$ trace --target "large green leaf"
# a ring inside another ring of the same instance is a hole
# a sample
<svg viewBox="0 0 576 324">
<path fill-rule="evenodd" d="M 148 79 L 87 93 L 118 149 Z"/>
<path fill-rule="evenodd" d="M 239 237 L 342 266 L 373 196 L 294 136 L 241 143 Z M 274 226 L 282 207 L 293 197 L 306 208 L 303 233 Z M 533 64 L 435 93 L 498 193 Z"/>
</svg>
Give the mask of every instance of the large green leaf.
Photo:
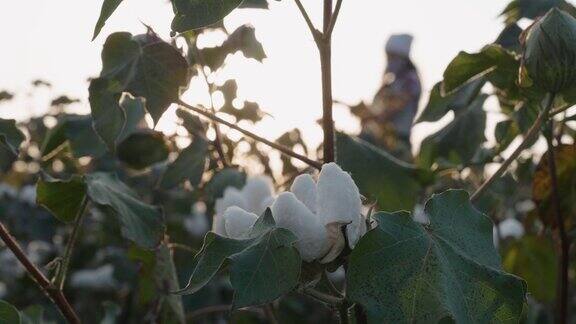
<svg viewBox="0 0 576 324">
<path fill-rule="evenodd" d="M 78 176 L 74 176 L 67 181 L 59 180 L 45 176 L 38 181 L 36 190 L 37 194 L 37 204 L 46 207 L 58 220 L 65 222 L 71 222 L 75 220 L 81 209 L 86 196 L 86 185 L 83 179 Z"/>
<path fill-rule="evenodd" d="M 484 133 L 486 125 L 486 114 L 483 109 L 483 105 L 488 95 L 481 95 L 474 100 L 464 111 L 460 111 L 455 117 L 453 121 L 439 131 L 425 138 L 422 142 L 418 158 L 418 165 L 424 168 L 429 168 L 436 163 L 441 167 L 445 167 L 465 165 L 471 162 L 474 156 L 486 139 Z"/>
<path fill-rule="evenodd" d="M 106 146 L 94 130 L 91 116 L 66 115 L 59 118 L 57 125 L 50 129 L 45 137 L 41 150 L 43 158 L 59 150 L 68 142 L 73 154 L 76 158 L 87 156 L 98 158 L 106 153 Z"/>
<path fill-rule="evenodd" d="M 12 305 L 7 302 L 0 300 L 0 323 L 13 324 L 11 323 L 17 324 L 21 323 L 21 319 L 20 312 Z"/>
<path fill-rule="evenodd" d="M 234 291 L 233 309 L 271 302 L 294 289 L 297 285 L 300 277 L 301 261 L 300 255 L 293 245 L 298 239 L 289 231 L 282 228 L 276 228 L 271 214 L 268 210 L 264 215 L 259 218 L 251 233 L 250 239 L 242 240 L 236 240 L 222 237 L 210 232 L 206 235 L 203 247 L 196 257 L 196 265 L 189 280 L 188 285 L 179 293 L 186 294 L 191 294 L 205 286 L 218 271 L 229 264 L 231 281 Z"/>
<path fill-rule="evenodd" d="M 480 52 L 471 54 L 465 52 L 461 52 L 453 59 L 444 72 L 444 80 L 442 84 L 442 94 L 448 94 L 456 90 L 468 82 L 480 78 L 484 76 L 498 88 L 505 88 L 515 85 L 517 79 L 519 66 L 519 60 L 513 53 L 506 50 L 499 45 L 494 44 L 484 47 Z"/>
<path fill-rule="evenodd" d="M 221 20 L 241 4 L 243 0 L 172 0 L 175 16 L 172 22 L 172 30 L 176 32 L 182 32 L 207 26 L 215 23 Z"/>
<path fill-rule="evenodd" d="M 197 187 L 201 180 L 205 169 L 208 150 L 208 143 L 203 139 L 197 136 L 190 145 L 180 152 L 179 156 L 168 166 L 164 172 L 160 181 L 160 187 L 167 189 L 171 188 L 177 185 L 183 180 L 188 179 L 193 187 Z"/>
<path fill-rule="evenodd" d="M 94 173 L 86 176 L 87 190 L 88 195 L 93 202 L 111 209 L 118 218 L 121 224 L 123 235 L 143 248 L 152 248 L 157 247 L 163 237 L 165 230 L 165 226 L 163 216 L 160 210 L 153 206 L 143 203 L 130 188 L 124 184 L 114 175 L 106 173 Z"/>
<path fill-rule="evenodd" d="M 441 82 L 437 83 L 433 88 L 430 94 L 429 101 L 422 112 L 415 123 L 426 122 L 434 122 L 439 120 L 452 110 L 456 113 L 468 107 L 478 95 L 482 87 L 485 85 L 486 81 L 483 77 L 465 85 L 453 93 L 446 96 L 442 96 L 441 91 Z"/>
<path fill-rule="evenodd" d="M 379 225 L 360 240 L 350 256 L 347 278 L 348 295 L 350 299 L 362 305 L 365 309 L 370 323 L 434 323 L 450 319 L 458 323 L 519 323 L 527 287 L 522 280 L 501 270 L 499 257 L 493 246 L 492 231 L 493 224 L 486 216 L 480 213 L 470 204 L 468 194 L 463 191 L 448 191 L 430 198 L 424 210 L 430 221 L 429 226 L 415 223 L 408 213 L 402 212 L 393 214 L 379 213 L 374 216 Z"/>
<path fill-rule="evenodd" d="M 100 77 L 110 81 L 105 92 L 100 92 L 100 96 L 109 96 L 113 93 L 129 92 L 136 97 L 142 97 L 146 99 L 146 108 L 156 124 L 169 105 L 178 99 L 181 88 L 186 87 L 189 80 L 188 65 L 181 52 L 168 43 L 164 42 L 151 30 L 146 34 L 134 36 L 126 32 L 114 33 L 107 38 L 102 53 L 102 59 L 103 65 Z M 117 109 L 114 104 L 107 109 Z"/>
<path fill-rule="evenodd" d="M 380 208 L 387 211 L 406 210 L 412 210 L 422 186 L 423 182 L 427 176 L 426 172 L 406 163 L 396 159 L 384 151 L 366 142 L 342 133 L 337 133 L 337 163 L 345 170 L 349 172 L 363 195 L 378 202 Z"/>
<path fill-rule="evenodd" d="M 115 152 L 118 140 L 126 123 L 126 114 L 119 103 L 121 93 L 115 93 L 110 90 L 111 85 L 111 81 L 101 78 L 97 78 L 90 81 L 89 92 L 89 99 L 93 121 L 93 126 L 96 132 L 107 146 L 110 152 Z"/>
<path fill-rule="evenodd" d="M 98 35 L 105 24 L 106 20 L 110 17 L 120 4 L 123 0 L 104 0 L 98 20 L 95 26 L 92 39 L 94 40 Z"/>
<path fill-rule="evenodd" d="M 139 131 L 135 131 L 120 143 L 117 154 L 118 158 L 132 168 L 137 169 L 143 169 L 155 164 L 166 160 L 170 152 L 168 142 L 163 133 L 150 130 L 143 130 Z"/>
</svg>

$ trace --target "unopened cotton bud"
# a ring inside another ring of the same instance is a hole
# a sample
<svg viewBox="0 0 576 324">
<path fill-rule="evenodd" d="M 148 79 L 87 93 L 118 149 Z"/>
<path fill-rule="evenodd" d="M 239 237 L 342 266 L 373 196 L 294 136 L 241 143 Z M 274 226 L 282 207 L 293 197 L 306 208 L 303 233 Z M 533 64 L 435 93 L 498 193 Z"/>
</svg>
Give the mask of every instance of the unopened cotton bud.
<svg viewBox="0 0 576 324">
<path fill-rule="evenodd" d="M 235 239 L 243 239 L 248 237 L 252 228 L 258 217 L 258 216 L 252 213 L 247 212 L 241 208 L 234 206 L 229 208 L 225 211 L 223 216 L 225 224 L 225 229 L 228 237 Z"/>
<path fill-rule="evenodd" d="M 528 31 L 524 43 L 524 47 L 520 80 L 521 85 L 529 86 L 533 83 L 540 88 L 548 92 L 557 93 L 576 86 L 576 19 L 570 15 L 556 8 L 552 8 L 547 14 L 532 25 Z"/>
<path fill-rule="evenodd" d="M 340 223 L 350 224 L 346 226 L 346 232 L 350 248 L 353 248 L 360 237 L 361 205 L 361 200 L 358 188 L 349 174 L 345 172 L 335 163 L 330 163 L 323 166 L 319 176 L 318 185 L 318 213 L 324 221 L 324 224 Z"/>
<path fill-rule="evenodd" d="M 290 190 L 313 214 L 317 212 L 318 199 L 317 201 L 317 186 L 314 180 L 311 175 L 307 174 L 301 174 L 295 178 Z"/>
<path fill-rule="evenodd" d="M 273 185 L 271 179 L 266 176 L 257 176 L 248 178 L 244 187 L 242 190 L 242 194 L 247 204 L 244 209 L 248 210 L 255 213 L 255 214 L 260 215 L 265 211 L 265 208 L 262 208 L 262 202 L 268 199 L 272 196 Z"/>
<path fill-rule="evenodd" d="M 292 192 L 284 192 L 277 197 L 271 208 L 273 216 L 278 227 L 284 228 L 290 230 L 298 239 L 296 247 L 304 261 L 310 262 L 321 257 L 327 252 L 328 246 L 326 229 L 324 227 L 320 219 L 314 214 L 301 202 L 296 197 Z"/>
</svg>

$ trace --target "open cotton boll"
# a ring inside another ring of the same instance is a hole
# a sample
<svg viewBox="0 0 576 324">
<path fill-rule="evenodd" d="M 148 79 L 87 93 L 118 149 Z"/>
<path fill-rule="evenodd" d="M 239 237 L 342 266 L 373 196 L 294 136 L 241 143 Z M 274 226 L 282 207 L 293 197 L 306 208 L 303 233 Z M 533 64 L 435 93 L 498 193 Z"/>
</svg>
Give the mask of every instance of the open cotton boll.
<svg viewBox="0 0 576 324">
<path fill-rule="evenodd" d="M 339 223 L 349 223 L 346 228 L 349 245 L 353 249 L 360 236 L 361 206 L 361 200 L 358 188 L 349 174 L 345 172 L 335 163 L 328 163 L 323 166 L 319 176 L 317 187 L 318 197 L 318 214 L 323 219 L 324 224 Z"/>
<path fill-rule="evenodd" d="M 301 202 L 296 197 L 292 192 L 284 192 L 277 197 L 271 208 L 273 216 L 278 227 L 284 228 L 290 230 L 298 239 L 296 247 L 304 261 L 310 262 L 323 256 L 328 251 L 327 232 L 320 219 L 314 214 Z"/>
<path fill-rule="evenodd" d="M 252 213 L 246 211 L 236 206 L 232 206 L 225 211 L 223 215 L 225 226 L 225 230 L 228 236 L 229 237 L 235 239 L 242 239 L 247 238 L 249 234 L 252 227 L 257 220 L 258 216 Z"/>
<path fill-rule="evenodd" d="M 223 236 L 228 236 L 225 229 L 225 223 L 223 215 L 226 210 L 230 207 L 235 206 L 245 209 L 247 208 L 247 204 L 241 192 L 237 188 L 233 187 L 227 187 L 224 191 L 223 197 L 216 200 L 215 207 L 215 213 L 213 218 L 212 231 L 217 234 Z"/>
<path fill-rule="evenodd" d="M 260 210 L 264 211 L 263 212 L 268 208 L 272 206 L 275 200 L 275 198 L 271 196 L 261 202 L 260 206 Z M 262 214 L 261 212 L 260 216 Z"/>
<path fill-rule="evenodd" d="M 301 174 L 295 178 L 290 190 L 312 213 L 317 213 L 317 206 L 318 202 L 317 197 L 317 186 L 314 180 L 311 175 L 307 174 Z"/>
<path fill-rule="evenodd" d="M 273 193 L 272 187 L 273 188 L 272 180 L 266 176 L 256 176 L 247 179 L 246 183 L 241 192 L 246 202 L 246 205 L 244 209 L 253 212 L 258 215 L 261 215 L 265 210 L 265 208 L 262 209 L 262 203 L 271 197 Z"/>
</svg>

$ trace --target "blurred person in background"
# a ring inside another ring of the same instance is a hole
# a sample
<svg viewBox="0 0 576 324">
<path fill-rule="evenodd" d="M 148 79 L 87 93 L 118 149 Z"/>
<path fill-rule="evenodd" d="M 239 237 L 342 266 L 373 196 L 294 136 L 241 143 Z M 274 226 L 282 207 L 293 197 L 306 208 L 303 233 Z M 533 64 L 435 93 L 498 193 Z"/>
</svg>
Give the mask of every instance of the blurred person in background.
<svg viewBox="0 0 576 324">
<path fill-rule="evenodd" d="M 366 107 L 365 112 L 354 111 L 354 106 L 352 112 L 361 118 L 362 129 L 360 137 L 369 142 L 386 150 L 396 157 L 406 161 L 412 161 L 410 137 L 413 121 L 417 112 L 419 100 L 421 95 L 421 84 L 417 69 L 410 58 L 410 53 L 413 39 L 412 35 L 402 34 L 390 36 L 385 46 L 387 65 L 384 73 L 382 86 L 376 94 L 371 106 Z"/>
</svg>

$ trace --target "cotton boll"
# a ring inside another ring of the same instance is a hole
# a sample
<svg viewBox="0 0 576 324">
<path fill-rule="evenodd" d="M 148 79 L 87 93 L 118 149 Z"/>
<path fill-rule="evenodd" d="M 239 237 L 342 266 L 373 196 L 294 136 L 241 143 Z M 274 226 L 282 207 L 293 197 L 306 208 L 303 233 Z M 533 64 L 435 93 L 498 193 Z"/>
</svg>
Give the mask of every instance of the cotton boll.
<svg viewBox="0 0 576 324">
<path fill-rule="evenodd" d="M 249 178 L 246 182 L 246 184 L 242 190 L 242 194 L 247 204 L 245 210 L 251 211 L 260 216 L 266 209 L 262 209 L 262 202 L 266 200 L 271 197 L 273 193 L 272 189 L 273 187 L 272 182 L 270 178 L 266 176 L 257 176 Z"/>
<path fill-rule="evenodd" d="M 312 213 L 317 213 L 317 206 L 318 202 L 317 197 L 317 186 L 314 180 L 311 175 L 307 174 L 302 174 L 295 178 L 290 190 Z"/>
<path fill-rule="evenodd" d="M 225 211 L 223 215 L 224 220 L 225 224 L 225 230 L 229 237 L 235 239 L 243 239 L 247 237 L 252 227 L 257 220 L 258 216 L 252 213 L 247 212 L 244 210 L 236 206 L 232 206 Z"/>
<path fill-rule="evenodd" d="M 296 197 L 292 192 L 284 192 L 277 197 L 271 208 L 273 216 L 278 227 L 285 228 L 291 231 L 298 239 L 296 246 L 303 260 L 309 262 L 324 256 L 329 248 L 327 240 L 327 233 L 320 219 L 314 214 L 301 202 Z"/>
<path fill-rule="evenodd" d="M 261 210 L 265 211 L 268 208 L 272 206 L 275 200 L 275 198 L 271 196 L 261 202 L 260 209 Z"/>
<path fill-rule="evenodd" d="M 36 203 L 36 186 L 34 185 L 27 185 L 23 187 L 22 187 L 19 194 L 19 199 L 22 201 L 27 203 L 31 205 L 35 205 Z"/>
<path fill-rule="evenodd" d="M 223 197 L 216 200 L 215 206 L 215 210 L 216 214 L 221 215 L 231 206 L 236 206 L 246 210 L 248 209 L 248 205 L 244 197 L 241 192 L 237 188 L 233 187 L 227 187 L 224 191 Z"/>
<path fill-rule="evenodd" d="M 187 231 L 193 236 L 197 238 L 201 238 L 208 231 L 209 227 L 208 221 L 206 215 L 202 213 L 194 213 L 184 219 L 184 226 Z M 220 232 L 216 234 L 222 235 Z"/>
<path fill-rule="evenodd" d="M 345 172 L 335 163 L 330 163 L 323 166 L 319 176 L 318 185 L 318 214 L 322 217 L 324 224 L 337 223 L 349 223 L 346 230 L 350 248 L 354 247 L 360 236 L 361 199 L 358 188 L 349 174 Z"/>
<path fill-rule="evenodd" d="M 214 213 L 212 227 L 212 232 L 213 232 L 221 236 L 227 237 L 228 235 L 226 232 L 225 223 L 223 215 L 215 214 Z"/>
<path fill-rule="evenodd" d="M 102 291 L 115 290 L 117 289 L 118 283 L 113 275 L 114 269 L 112 265 L 108 264 L 95 269 L 90 269 L 82 270 L 75 272 L 72 276 L 70 282 L 72 287 L 79 288 L 90 289 Z"/>
<path fill-rule="evenodd" d="M 523 236 L 524 234 L 524 228 L 522 224 L 517 220 L 513 218 L 509 218 L 499 223 L 498 228 L 499 226 L 500 235 L 502 238 L 506 238 L 510 237 L 519 238 Z"/>
</svg>

